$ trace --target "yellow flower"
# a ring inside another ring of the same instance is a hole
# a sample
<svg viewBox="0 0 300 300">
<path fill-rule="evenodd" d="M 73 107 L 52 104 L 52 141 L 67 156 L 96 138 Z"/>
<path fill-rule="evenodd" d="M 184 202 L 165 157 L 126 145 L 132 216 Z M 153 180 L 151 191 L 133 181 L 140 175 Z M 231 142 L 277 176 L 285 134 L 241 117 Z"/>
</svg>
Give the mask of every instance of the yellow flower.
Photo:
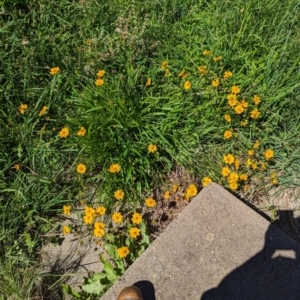
<svg viewBox="0 0 300 300">
<path fill-rule="evenodd" d="M 153 153 L 157 151 L 157 146 L 153 144 L 149 144 L 148 147 L 148 151 L 149 153 Z"/>
<path fill-rule="evenodd" d="M 85 224 L 92 224 L 93 220 L 93 214 L 91 213 L 86 213 L 83 218 Z"/>
<path fill-rule="evenodd" d="M 225 71 L 223 75 L 223 78 L 228 78 L 233 76 L 233 73 L 230 71 Z"/>
<path fill-rule="evenodd" d="M 45 113 L 46 115 L 46 113 L 48 109 L 48 107 L 46 106 L 42 106 L 44 107 L 40 110 L 39 115 L 39 116 L 43 116 Z"/>
<path fill-rule="evenodd" d="M 86 133 L 86 129 L 84 127 L 80 127 L 79 131 L 77 132 L 77 136 L 83 136 L 81 137 L 85 136 Z"/>
<path fill-rule="evenodd" d="M 219 79 L 214 79 L 211 84 L 213 87 L 218 87 L 220 82 L 219 83 Z"/>
<path fill-rule="evenodd" d="M 207 72 L 207 66 L 200 66 L 199 65 L 198 70 L 202 75 L 205 75 Z"/>
<path fill-rule="evenodd" d="M 110 165 L 109 172 L 112 173 L 119 173 L 121 169 L 121 166 L 117 163 L 115 164 Z"/>
<path fill-rule="evenodd" d="M 237 114 L 242 114 L 244 111 L 244 109 L 242 105 L 238 104 L 234 109 Z"/>
<path fill-rule="evenodd" d="M 131 229 L 130 227 L 129 233 L 130 237 L 134 238 L 134 239 L 138 237 L 139 235 L 140 237 L 140 229 L 136 227 L 132 227 Z"/>
<path fill-rule="evenodd" d="M 205 50 L 201 53 L 205 56 L 207 56 L 211 55 L 211 51 L 207 50 Z"/>
<path fill-rule="evenodd" d="M 95 222 L 94 225 L 94 236 L 99 237 L 101 237 L 105 235 L 105 224 L 101 222 Z"/>
<path fill-rule="evenodd" d="M 28 105 L 26 104 L 21 104 L 18 109 L 20 110 L 18 111 L 22 114 L 24 114 L 28 107 Z"/>
<path fill-rule="evenodd" d="M 118 255 L 122 258 L 125 258 L 130 252 L 128 248 L 129 247 L 124 246 L 122 247 L 117 249 L 117 251 Z"/>
<path fill-rule="evenodd" d="M 68 225 L 64 225 L 63 228 L 63 232 L 64 236 L 65 234 L 69 234 L 71 231 L 71 229 Z"/>
<path fill-rule="evenodd" d="M 275 178 L 277 175 L 275 171 L 273 171 L 270 176 L 271 178 Z"/>
<path fill-rule="evenodd" d="M 227 154 L 229 155 L 225 155 L 223 158 L 225 163 L 229 164 L 233 164 L 235 159 L 234 160 L 234 156 L 231 154 Z"/>
<path fill-rule="evenodd" d="M 168 200 L 170 197 L 170 193 L 171 192 L 167 191 L 165 192 L 163 198 L 164 196 L 164 199 Z"/>
<path fill-rule="evenodd" d="M 238 103 L 237 98 L 235 94 L 228 94 L 227 97 L 228 103 L 230 107 L 233 107 Z"/>
<path fill-rule="evenodd" d="M 105 224 L 101 222 L 95 222 L 94 227 L 95 228 L 103 228 L 104 229 L 105 228 Z"/>
<path fill-rule="evenodd" d="M 161 64 L 161 69 L 164 70 L 166 70 L 168 66 L 168 62 L 167 61 L 163 61 L 162 66 Z"/>
<path fill-rule="evenodd" d="M 185 70 L 182 70 L 178 75 L 179 79 L 181 76 L 182 78 L 185 72 Z"/>
<path fill-rule="evenodd" d="M 59 73 L 60 72 L 60 68 L 58 67 L 55 67 L 51 68 L 49 72 L 51 76 L 52 75 L 55 75 Z"/>
<path fill-rule="evenodd" d="M 124 217 L 120 214 L 122 213 L 116 212 L 114 214 L 113 212 L 112 219 L 115 223 L 121 223 L 123 218 Z"/>
<path fill-rule="evenodd" d="M 219 57 L 213 57 L 213 60 L 216 62 L 222 60 L 222 56 L 217 56 Z"/>
<path fill-rule="evenodd" d="M 228 177 L 228 182 L 234 182 L 238 181 L 239 177 L 237 173 L 235 172 L 231 172 Z"/>
<path fill-rule="evenodd" d="M 58 135 L 59 135 L 60 138 L 66 138 L 69 134 L 69 129 L 67 127 L 63 127 L 65 128 L 62 128 Z"/>
<path fill-rule="evenodd" d="M 94 228 L 93 233 L 94 236 L 97 237 L 103 237 L 105 234 L 105 230 L 102 228 Z"/>
<path fill-rule="evenodd" d="M 106 211 L 106 208 L 102 206 L 98 207 L 95 211 L 95 215 L 97 216 L 104 215 Z"/>
<path fill-rule="evenodd" d="M 278 184 L 278 182 L 277 178 L 273 178 L 272 181 L 273 184 L 276 185 Z"/>
<path fill-rule="evenodd" d="M 196 196 L 198 191 L 197 192 L 197 188 L 194 184 L 190 184 L 187 189 L 186 194 L 187 197 L 192 197 Z"/>
<path fill-rule="evenodd" d="M 260 97 L 256 95 L 254 95 L 253 100 L 253 102 L 256 104 L 254 105 L 258 105 L 261 101 Z"/>
<path fill-rule="evenodd" d="M 254 150 L 250 149 L 252 150 L 248 150 L 248 155 L 250 156 L 254 156 L 255 152 L 254 154 Z"/>
<path fill-rule="evenodd" d="M 252 162 L 250 158 L 248 158 L 246 162 L 247 167 L 250 167 L 252 164 Z"/>
<path fill-rule="evenodd" d="M 266 160 L 268 160 L 274 157 L 274 151 L 270 149 L 267 149 L 265 153 Z"/>
<path fill-rule="evenodd" d="M 99 70 L 97 73 L 97 77 L 103 77 L 105 75 L 106 71 L 104 70 Z"/>
<path fill-rule="evenodd" d="M 63 214 L 67 216 L 70 216 L 71 214 L 71 205 L 64 205 L 63 208 Z"/>
<path fill-rule="evenodd" d="M 243 108 L 247 108 L 248 106 L 248 101 L 247 103 L 244 99 L 242 100 L 241 100 L 240 104 L 241 104 Z"/>
<path fill-rule="evenodd" d="M 205 187 L 211 183 L 212 182 L 211 178 L 207 177 L 205 177 L 202 179 L 202 183 L 203 187 Z"/>
<path fill-rule="evenodd" d="M 229 168 L 227 167 L 223 167 L 222 170 L 222 176 L 227 177 L 231 172 Z"/>
<path fill-rule="evenodd" d="M 118 200 L 123 200 L 125 194 L 123 193 L 125 192 L 120 189 L 116 190 L 114 193 L 114 197 Z"/>
<path fill-rule="evenodd" d="M 259 117 L 260 113 L 257 109 L 255 109 L 251 111 L 251 115 L 250 113 L 251 118 L 256 119 Z"/>
<path fill-rule="evenodd" d="M 170 71 L 171 70 L 167 69 L 166 68 L 164 76 L 167 77 L 169 76 L 170 72 Z"/>
<path fill-rule="evenodd" d="M 240 160 L 239 159 L 235 159 L 234 165 L 235 163 L 235 169 L 238 170 L 240 166 Z"/>
<path fill-rule="evenodd" d="M 86 166 L 83 164 L 81 163 L 77 165 L 77 172 L 80 174 L 84 174 L 86 171 Z"/>
<path fill-rule="evenodd" d="M 241 122 L 241 126 L 245 127 L 248 123 L 248 121 L 246 120 L 242 121 Z"/>
<path fill-rule="evenodd" d="M 135 224 L 140 224 L 142 221 L 142 215 L 139 213 L 134 213 L 131 219 L 132 223 Z"/>
<path fill-rule="evenodd" d="M 175 193 L 177 192 L 178 188 L 179 188 L 177 184 L 173 184 L 172 187 L 172 192 Z"/>
<path fill-rule="evenodd" d="M 235 190 L 239 189 L 238 188 L 238 186 L 237 182 L 233 182 L 235 181 L 229 183 L 229 185 L 230 189 Z"/>
<path fill-rule="evenodd" d="M 96 78 L 95 84 L 96 86 L 100 86 L 104 84 L 104 80 L 102 78 L 98 78 L 97 80 Z"/>
<path fill-rule="evenodd" d="M 95 213 L 95 209 L 92 207 L 86 206 L 85 209 L 85 214 L 90 214 L 94 215 Z"/>
<path fill-rule="evenodd" d="M 260 143 L 257 139 L 253 146 L 254 150 L 255 149 L 259 148 L 260 144 Z"/>
<path fill-rule="evenodd" d="M 145 205 L 150 208 L 154 207 L 156 205 L 156 201 L 152 198 L 150 197 L 145 200 Z"/>
<path fill-rule="evenodd" d="M 240 88 L 237 86 L 232 86 L 231 90 L 232 94 L 239 94 L 240 92 Z"/>
<path fill-rule="evenodd" d="M 230 115 L 226 114 L 225 113 L 224 118 L 227 122 L 231 122 L 231 119 Z"/>
<path fill-rule="evenodd" d="M 241 174 L 240 176 L 240 180 L 245 181 L 249 180 L 248 179 L 248 175 L 246 174 Z"/>
<path fill-rule="evenodd" d="M 228 139 L 232 137 L 232 131 L 230 130 L 226 130 L 224 133 L 224 138 L 227 139 Z"/>
<path fill-rule="evenodd" d="M 17 171 L 21 170 L 20 169 L 20 165 L 18 164 L 16 164 L 11 168 L 14 169 Z"/>
<path fill-rule="evenodd" d="M 257 169 L 257 163 L 256 162 L 252 162 L 251 165 L 253 170 Z"/>
<path fill-rule="evenodd" d="M 146 87 L 150 86 L 152 82 L 151 78 L 148 78 L 145 85 Z"/>
<path fill-rule="evenodd" d="M 191 85 L 190 81 L 186 81 L 184 84 L 184 89 L 187 90 L 191 89 Z"/>
</svg>

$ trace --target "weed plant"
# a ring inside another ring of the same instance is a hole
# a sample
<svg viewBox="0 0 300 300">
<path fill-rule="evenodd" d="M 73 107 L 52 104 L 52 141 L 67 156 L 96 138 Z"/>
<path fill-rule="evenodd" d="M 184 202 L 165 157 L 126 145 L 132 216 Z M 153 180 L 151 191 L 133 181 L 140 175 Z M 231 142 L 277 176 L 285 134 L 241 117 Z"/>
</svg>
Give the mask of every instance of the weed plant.
<svg viewBox="0 0 300 300">
<path fill-rule="evenodd" d="M 206 1 L 202 0 L 130 1 L 114 0 L 109 2 L 92 0 L 80 1 L 43 1 L 1 1 L 1 32 L 0 48 L 1 66 L 0 197 L 1 224 L 0 231 L 0 244 L 3 256 L 3 277 L 8 288 L 0 292 L 0 297 L 15 295 L 18 281 L 13 274 L 29 267 L 38 257 L 38 251 L 46 240 L 45 235 L 59 226 L 63 234 L 89 232 L 99 242 L 106 238 L 111 256 L 121 271 L 134 260 L 150 242 L 143 218 L 144 213 L 155 208 L 157 199 L 153 199 L 153 186 L 162 185 L 164 176 L 176 165 L 183 166 L 202 181 L 202 187 L 214 181 L 249 199 L 251 192 L 280 185 L 291 188 L 299 185 L 299 117 L 300 113 L 299 96 L 299 0 L 261 2 L 257 0 L 243 1 Z M 86 282 L 84 293 L 101 294 L 123 271 L 117 272 L 108 281 L 106 275 Z M 201 188 L 192 181 L 189 186 L 180 188 L 187 201 Z M 79 223 L 62 225 L 62 212 L 69 218 L 73 211 L 79 216 Z M 30 291 L 18 288 L 19 298 L 28 299 Z M 165 188 L 165 200 L 172 194 L 172 188 Z M 24 277 L 24 284 L 34 290 L 34 284 L 28 284 Z M 98 279 L 103 283 L 97 290 Z"/>
</svg>

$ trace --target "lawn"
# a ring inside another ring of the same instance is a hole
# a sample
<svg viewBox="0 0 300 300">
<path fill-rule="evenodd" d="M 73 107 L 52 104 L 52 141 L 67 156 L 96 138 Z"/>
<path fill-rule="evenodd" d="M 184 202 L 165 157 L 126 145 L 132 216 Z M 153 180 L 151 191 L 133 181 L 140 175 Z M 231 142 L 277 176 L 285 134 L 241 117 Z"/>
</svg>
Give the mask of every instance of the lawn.
<svg viewBox="0 0 300 300">
<path fill-rule="evenodd" d="M 257 192 L 266 192 L 274 187 L 291 189 L 299 187 L 300 159 L 300 39 L 299 0 L 246 1 L 180 0 L 153 1 L 125 0 L 60 0 L 1 0 L 0 5 L 1 122 L 0 139 L 0 264 L 0 299 L 30 299 L 37 295 L 42 300 L 47 291 L 36 284 L 44 280 L 39 268 L 41 247 L 47 243 L 56 241 L 57 234 L 91 234 L 94 243 L 103 243 L 115 263 L 115 270 L 107 264 L 106 274 L 99 275 L 97 280 L 102 280 L 103 288 L 91 294 L 93 280 L 86 284 L 85 291 L 77 295 L 77 299 L 90 299 L 103 292 L 150 243 L 151 216 L 159 203 L 172 200 L 187 202 L 212 180 L 249 202 Z M 185 169 L 186 178 L 177 181 L 171 180 L 170 173 L 177 168 Z M 63 225 L 72 213 L 78 214 L 79 221 Z"/>
</svg>

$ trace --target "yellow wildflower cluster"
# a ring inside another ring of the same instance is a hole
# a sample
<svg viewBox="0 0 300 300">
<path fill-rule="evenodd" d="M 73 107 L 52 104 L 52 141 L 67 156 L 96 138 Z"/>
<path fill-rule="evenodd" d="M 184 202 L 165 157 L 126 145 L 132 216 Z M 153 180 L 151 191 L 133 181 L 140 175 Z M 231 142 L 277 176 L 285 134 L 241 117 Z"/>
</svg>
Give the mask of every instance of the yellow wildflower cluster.
<svg viewBox="0 0 300 300">
<path fill-rule="evenodd" d="M 40 116 L 42 116 L 46 114 L 48 109 L 48 107 L 46 106 L 42 106 L 44 107 L 40 110 L 39 115 Z"/>
<path fill-rule="evenodd" d="M 135 240 L 139 235 L 140 237 L 140 229 L 136 227 L 133 227 L 129 229 L 129 233 L 130 237 L 134 238 Z"/>
<path fill-rule="evenodd" d="M 59 135 L 60 138 L 66 138 L 69 134 L 69 129 L 66 127 L 65 127 L 61 129 L 58 135 Z"/>
<path fill-rule="evenodd" d="M 86 135 L 86 129 L 84 127 L 80 127 L 79 131 L 77 132 L 77 136 L 81 136 L 82 137 Z"/>
<path fill-rule="evenodd" d="M 104 81 L 103 76 L 105 75 L 106 71 L 104 70 L 99 70 L 96 75 L 97 75 L 97 80 L 96 78 L 95 84 L 96 86 L 100 86 L 104 84 Z"/>
<path fill-rule="evenodd" d="M 211 183 L 212 181 L 213 180 L 209 177 L 204 177 L 202 180 L 202 186 L 205 187 Z"/>
<path fill-rule="evenodd" d="M 128 247 L 124 246 L 122 247 L 117 249 L 117 254 L 118 254 L 120 258 L 125 258 L 130 252 Z"/>
<path fill-rule="evenodd" d="M 77 173 L 82 174 L 84 174 L 86 171 L 86 165 L 81 163 L 79 164 L 78 164 L 76 168 L 77 172 Z"/>
<path fill-rule="evenodd" d="M 71 205 L 64 205 L 63 208 L 63 214 L 67 216 L 70 216 L 71 214 Z"/>
<path fill-rule="evenodd" d="M 146 87 L 150 86 L 152 82 L 151 78 L 148 78 L 145 85 Z"/>
<path fill-rule="evenodd" d="M 200 71 L 200 74 L 205 75 L 208 71 L 207 70 L 207 66 L 203 65 L 205 66 L 199 66 L 198 69 L 199 73 Z"/>
<path fill-rule="evenodd" d="M 133 224 L 140 224 L 142 221 L 142 215 L 139 213 L 135 213 L 137 212 L 133 213 L 131 220 Z"/>
<path fill-rule="evenodd" d="M 118 200 L 123 200 L 125 195 L 124 191 L 120 189 L 116 190 L 114 193 L 114 197 Z"/>
<path fill-rule="evenodd" d="M 21 104 L 18 109 L 20 110 L 18 111 L 22 114 L 24 114 L 28 108 L 28 105 L 26 104 Z"/>
<path fill-rule="evenodd" d="M 196 186 L 194 184 L 190 184 L 187 189 L 185 194 L 185 198 L 188 199 L 197 195 L 198 191 Z"/>
<path fill-rule="evenodd" d="M 184 84 L 184 89 L 187 90 L 191 89 L 191 85 L 190 81 L 185 81 Z"/>
<path fill-rule="evenodd" d="M 157 146 L 154 144 L 149 144 L 148 147 L 149 148 L 147 148 L 149 153 L 153 153 L 157 151 Z"/>
<path fill-rule="evenodd" d="M 51 68 L 49 72 L 51 76 L 52 75 L 55 75 L 59 73 L 60 72 L 60 68 L 58 67 L 55 67 Z"/>
<path fill-rule="evenodd" d="M 119 173 L 121 169 L 121 166 L 117 163 L 115 164 L 110 165 L 109 170 L 110 173 Z"/>
<path fill-rule="evenodd" d="M 66 225 L 64 225 L 63 228 L 63 234 L 66 235 L 64 234 L 68 234 L 72 231 L 71 230 L 70 226 Z"/>
<path fill-rule="evenodd" d="M 151 197 L 150 197 L 145 200 L 145 204 L 148 208 L 152 208 L 156 206 L 156 201 Z"/>
<path fill-rule="evenodd" d="M 113 222 L 117 223 L 121 223 L 123 219 L 123 217 L 121 213 L 119 212 L 114 212 L 112 216 L 112 218 Z"/>
<path fill-rule="evenodd" d="M 93 233 L 95 237 L 100 237 L 100 238 L 104 236 L 105 234 L 105 224 L 101 222 L 95 222 L 94 224 L 94 228 Z"/>
</svg>

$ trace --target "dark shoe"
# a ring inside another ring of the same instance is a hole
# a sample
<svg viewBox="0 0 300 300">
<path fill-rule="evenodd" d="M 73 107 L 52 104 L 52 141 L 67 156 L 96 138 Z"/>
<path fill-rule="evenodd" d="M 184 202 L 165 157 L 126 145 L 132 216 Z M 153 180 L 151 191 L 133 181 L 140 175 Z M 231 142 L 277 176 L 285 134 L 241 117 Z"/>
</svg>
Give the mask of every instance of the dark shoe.
<svg viewBox="0 0 300 300">
<path fill-rule="evenodd" d="M 143 300 L 142 294 L 139 288 L 138 288 L 134 286 L 131 286 L 124 288 L 120 293 L 117 299 L 118 300 Z"/>
</svg>

